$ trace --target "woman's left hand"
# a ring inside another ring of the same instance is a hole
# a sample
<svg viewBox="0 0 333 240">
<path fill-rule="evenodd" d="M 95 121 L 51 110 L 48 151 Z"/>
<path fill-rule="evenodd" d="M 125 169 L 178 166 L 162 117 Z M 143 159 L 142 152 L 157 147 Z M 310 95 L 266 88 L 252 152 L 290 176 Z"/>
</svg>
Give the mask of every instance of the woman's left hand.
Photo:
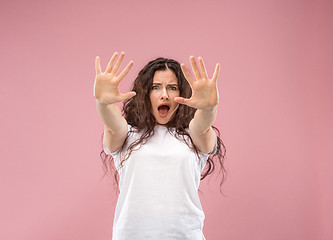
<svg viewBox="0 0 333 240">
<path fill-rule="evenodd" d="M 192 89 L 192 95 L 189 99 L 181 97 L 175 97 L 174 100 L 176 102 L 187 105 L 194 108 L 204 110 L 209 110 L 213 108 L 217 105 L 219 101 L 219 97 L 217 85 L 217 79 L 220 67 L 220 65 L 216 64 L 215 70 L 212 78 L 210 79 L 208 78 L 206 69 L 203 60 L 200 56 L 198 59 L 199 65 L 199 69 L 193 56 L 192 55 L 190 58 L 191 67 L 196 79 L 193 79 L 192 75 L 185 66 L 184 64 L 180 64 L 185 77 Z"/>
</svg>

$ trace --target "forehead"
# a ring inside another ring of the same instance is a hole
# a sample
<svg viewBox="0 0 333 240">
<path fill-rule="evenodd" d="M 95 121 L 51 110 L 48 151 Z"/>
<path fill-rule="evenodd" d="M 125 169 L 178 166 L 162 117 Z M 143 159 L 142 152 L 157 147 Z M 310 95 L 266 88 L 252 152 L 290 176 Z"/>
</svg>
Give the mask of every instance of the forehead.
<svg viewBox="0 0 333 240">
<path fill-rule="evenodd" d="M 153 83 L 164 83 L 169 84 L 173 83 L 177 84 L 178 82 L 178 80 L 176 76 L 173 71 L 172 71 L 168 69 L 166 70 L 159 70 L 154 73 L 153 79 Z"/>
</svg>

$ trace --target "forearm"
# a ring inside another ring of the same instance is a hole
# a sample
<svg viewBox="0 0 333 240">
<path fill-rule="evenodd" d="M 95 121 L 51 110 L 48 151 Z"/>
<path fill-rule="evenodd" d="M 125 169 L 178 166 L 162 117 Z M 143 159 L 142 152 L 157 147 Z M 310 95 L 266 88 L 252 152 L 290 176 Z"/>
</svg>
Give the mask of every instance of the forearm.
<svg viewBox="0 0 333 240">
<path fill-rule="evenodd" d="M 190 125 L 190 129 L 198 134 L 204 134 L 208 132 L 215 121 L 217 114 L 217 105 L 209 109 L 198 109 L 195 113 L 194 118 L 191 120 Z"/>
<path fill-rule="evenodd" d="M 105 126 L 105 128 L 109 131 L 114 135 L 122 131 L 127 131 L 127 124 L 126 120 L 122 117 L 121 110 L 115 104 L 111 104 L 107 105 L 103 104 L 97 99 L 96 100 L 96 106 L 98 114 L 100 117 Z"/>
</svg>

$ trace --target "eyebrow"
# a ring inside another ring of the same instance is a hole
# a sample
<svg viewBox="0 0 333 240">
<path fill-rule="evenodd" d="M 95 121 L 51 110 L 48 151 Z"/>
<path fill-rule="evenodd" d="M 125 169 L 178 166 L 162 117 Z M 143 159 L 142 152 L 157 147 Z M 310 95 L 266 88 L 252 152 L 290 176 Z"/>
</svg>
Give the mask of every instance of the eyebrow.
<svg viewBox="0 0 333 240">
<path fill-rule="evenodd" d="M 178 84 L 169 84 L 166 86 L 178 86 Z M 153 83 L 153 85 L 163 85 L 160 83 Z"/>
</svg>

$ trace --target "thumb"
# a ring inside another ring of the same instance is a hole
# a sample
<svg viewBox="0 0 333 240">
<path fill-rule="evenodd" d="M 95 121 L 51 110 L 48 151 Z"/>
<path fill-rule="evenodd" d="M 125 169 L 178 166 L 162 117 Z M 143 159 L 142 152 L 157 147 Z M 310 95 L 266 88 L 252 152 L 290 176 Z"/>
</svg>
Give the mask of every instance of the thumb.
<svg viewBox="0 0 333 240">
<path fill-rule="evenodd" d="M 136 94 L 136 92 L 132 91 L 130 92 L 126 92 L 128 93 L 121 94 L 121 96 L 123 99 L 123 100 L 131 98 L 135 96 Z"/>
<path fill-rule="evenodd" d="M 178 103 L 183 104 L 190 106 L 191 106 L 191 99 L 189 99 L 181 97 L 176 97 L 175 96 L 174 101 Z"/>
</svg>

